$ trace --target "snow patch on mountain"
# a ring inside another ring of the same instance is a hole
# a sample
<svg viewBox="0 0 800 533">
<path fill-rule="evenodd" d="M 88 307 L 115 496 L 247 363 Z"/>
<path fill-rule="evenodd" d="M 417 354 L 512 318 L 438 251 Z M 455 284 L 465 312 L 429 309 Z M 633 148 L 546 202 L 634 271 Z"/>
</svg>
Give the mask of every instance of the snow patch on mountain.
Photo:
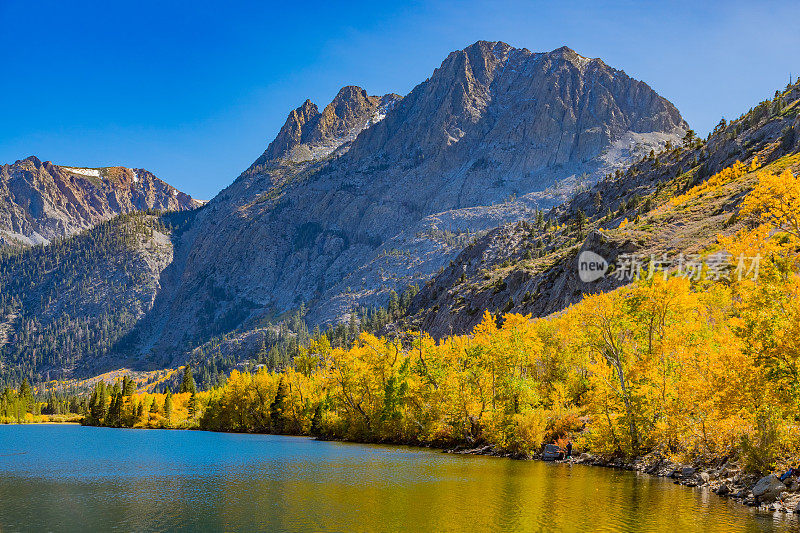
<svg viewBox="0 0 800 533">
<path fill-rule="evenodd" d="M 73 167 L 61 167 L 72 173 L 86 176 L 97 177 L 101 177 L 100 170 L 98 169 L 79 168 Z"/>
</svg>

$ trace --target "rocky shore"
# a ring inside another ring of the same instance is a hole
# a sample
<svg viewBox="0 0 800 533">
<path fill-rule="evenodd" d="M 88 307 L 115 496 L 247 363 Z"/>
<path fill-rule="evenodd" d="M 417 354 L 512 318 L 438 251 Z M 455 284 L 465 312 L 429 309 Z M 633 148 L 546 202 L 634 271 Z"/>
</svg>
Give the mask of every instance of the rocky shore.
<svg viewBox="0 0 800 533">
<path fill-rule="evenodd" d="M 791 476 L 784 483 L 774 474 L 761 476 L 745 473 L 737 463 L 724 458 L 705 464 L 690 465 L 677 463 L 659 455 L 652 455 L 639 457 L 631 461 L 620 458 L 612 458 L 586 453 L 557 462 L 561 463 L 590 465 L 634 471 L 660 477 L 673 479 L 674 483 L 690 487 L 705 487 L 720 497 L 731 498 L 745 505 L 767 512 L 776 512 L 800 515 L 800 476 Z M 491 446 L 483 446 L 475 448 L 457 448 L 446 450 L 446 453 L 499 456 L 520 459 L 544 460 L 538 454 L 531 457 L 521 457 L 497 451 Z"/>
</svg>

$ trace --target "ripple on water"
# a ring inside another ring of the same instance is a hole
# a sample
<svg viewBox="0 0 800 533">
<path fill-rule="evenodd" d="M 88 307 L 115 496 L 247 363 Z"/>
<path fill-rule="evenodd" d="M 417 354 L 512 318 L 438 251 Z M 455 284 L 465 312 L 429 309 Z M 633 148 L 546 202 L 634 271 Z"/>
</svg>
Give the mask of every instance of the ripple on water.
<svg viewBox="0 0 800 533">
<path fill-rule="evenodd" d="M 677 486 L 666 480 L 608 469 L 448 454 L 413 448 L 320 442 L 304 438 L 181 431 L 125 430 L 71 426 L 1 426 L 0 431 L 0 530 L 35 529 L 84 530 L 169 530 L 173 529 L 333 531 L 542 531 L 793 531 L 799 523 L 786 517 L 761 514 L 704 491 Z"/>
</svg>

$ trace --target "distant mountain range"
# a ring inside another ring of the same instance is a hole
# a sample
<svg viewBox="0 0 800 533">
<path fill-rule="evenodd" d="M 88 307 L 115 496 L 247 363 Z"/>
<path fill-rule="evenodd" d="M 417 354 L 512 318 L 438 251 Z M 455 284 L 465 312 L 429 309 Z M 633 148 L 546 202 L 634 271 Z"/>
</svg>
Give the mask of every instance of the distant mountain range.
<svg viewBox="0 0 800 533">
<path fill-rule="evenodd" d="M 148 265 L 147 269 L 111 261 L 112 245 L 81 256 L 81 284 L 92 280 L 94 294 L 117 294 L 111 301 L 102 300 L 115 327 L 105 327 L 107 349 L 88 351 L 70 344 L 69 366 L 53 355 L 24 364 L 27 373 L 83 373 L 116 366 L 158 367 L 182 362 L 190 351 L 216 336 L 251 329 L 300 308 L 311 326 L 346 320 L 354 309 L 384 304 L 393 292 L 413 284 L 423 284 L 452 261 L 471 241 L 504 224 L 534 218 L 539 210 L 550 209 L 651 152 L 679 143 L 688 128 L 677 109 L 648 86 L 596 59 L 586 58 L 565 47 L 546 53 L 535 53 L 499 42 L 479 42 L 449 55 L 432 75 L 406 95 L 371 96 L 359 87 L 345 86 L 322 111 L 308 100 L 291 112 L 279 134 L 255 162 L 219 195 L 200 208 L 173 219 L 129 218 L 112 226 L 130 236 L 119 246 Z M 36 193 L 46 182 L 80 182 L 80 194 L 65 192 L 60 201 L 47 200 L 65 216 L 51 216 L 52 210 L 16 200 L 11 205 L 23 205 L 28 226 L 7 224 L 9 234 L 25 235 L 28 243 L 47 240 L 85 228 L 116 213 L 147 208 L 186 209 L 196 202 L 162 183 L 163 194 L 137 197 L 135 178 L 144 179 L 144 170 L 100 169 L 90 175 L 30 159 L 3 169 L 3 176 L 37 176 Z M 42 328 L 73 320 L 87 328 L 99 327 L 75 301 L 79 292 L 52 292 L 53 279 L 42 278 L 6 302 L 0 324 L 8 348 L 23 323 Z M 47 262 L 41 249 L 17 254 L 0 266 L 0 279 L 34 262 Z M 75 247 L 93 247 L 92 239 L 107 239 L 111 226 L 90 231 L 73 242 Z M 15 368 L 23 363 L 25 351 L 42 353 L 39 345 L 16 351 Z M 143 296 L 132 313 L 123 313 L 133 293 Z M 94 210 L 72 207 L 72 195 Z M 111 284 L 119 275 L 123 267 L 125 283 Z M 77 252 L 61 248 L 62 258 Z M 23 298 L 39 298 L 26 305 Z"/>
<path fill-rule="evenodd" d="M 169 210 L 184 210 L 199 207 L 202 203 L 170 186 L 146 170 L 121 167 L 83 168 L 57 165 L 32 156 L 14 163 L 0 166 L 0 245 L 25 245 L 46 244 L 55 239 L 73 235 L 120 214 L 150 209 Z"/>
</svg>

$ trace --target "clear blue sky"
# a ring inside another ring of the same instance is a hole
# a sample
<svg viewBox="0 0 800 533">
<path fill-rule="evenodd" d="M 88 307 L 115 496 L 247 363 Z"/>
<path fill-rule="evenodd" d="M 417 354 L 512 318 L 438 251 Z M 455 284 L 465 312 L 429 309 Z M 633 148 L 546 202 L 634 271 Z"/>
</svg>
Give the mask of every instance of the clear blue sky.
<svg viewBox="0 0 800 533">
<path fill-rule="evenodd" d="M 510 2 L 272 2 L 123 2 L 0 0 L 0 164 L 33 155 L 58 163 L 85 166 L 119 165 L 146 168 L 195 197 L 208 200 L 258 157 L 282 125 L 288 112 L 309 97 L 322 108 L 344 84 L 359 84 L 372 94 L 405 93 L 429 76 L 449 52 L 481 39 L 500 40 L 535 51 L 547 51 L 566 44 L 585 56 L 597 57 L 647 83 L 675 104 L 692 127 L 704 136 L 722 117 L 733 118 L 787 84 L 789 73 L 800 74 L 800 2 L 645 2 Z"/>
</svg>

